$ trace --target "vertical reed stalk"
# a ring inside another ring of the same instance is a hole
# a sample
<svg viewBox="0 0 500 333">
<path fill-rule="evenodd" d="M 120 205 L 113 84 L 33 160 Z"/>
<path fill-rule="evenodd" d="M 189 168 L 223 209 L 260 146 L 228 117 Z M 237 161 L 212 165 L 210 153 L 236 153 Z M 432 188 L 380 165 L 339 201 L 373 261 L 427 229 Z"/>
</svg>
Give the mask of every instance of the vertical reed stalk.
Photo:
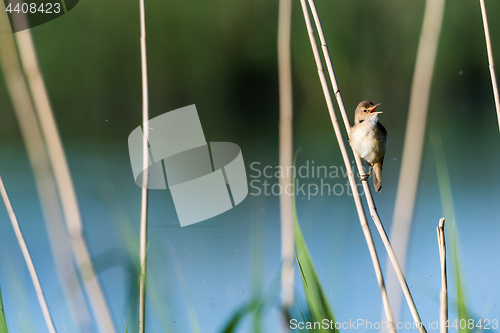
<svg viewBox="0 0 500 333">
<path fill-rule="evenodd" d="M 293 221 L 293 205 L 292 207 L 293 196 L 288 193 L 285 189 L 292 189 L 291 170 L 293 154 L 293 106 L 290 41 L 291 29 L 292 0 L 280 0 L 278 24 L 278 58 L 279 80 L 280 108 L 279 141 L 279 162 L 282 170 L 286 170 L 280 179 L 280 185 L 282 190 L 280 197 L 281 227 L 281 254 L 282 258 L 281 279 L 281 304 L 284 309 L 289 309 L 294 303 L 294 244 Z M 284 326 L 284 330 L 289 331 L 288 323 L 285 321 Z"/>
<path fill-rule="evenodd" d="M 82 281 L 86 281 L 85 286 L 89 300 L 100 330 L 111 333 L 115 332 L 114 325 L 109 312 L 104 295 L 93 267 L 88 247 L 83 237 L 81 217 L 74 188 L 69 169 L 46 89 L 39 67 L 30 29 L 16 34 L 16 38 L 19 49 L 19 53 L 42 132 L 44 140 L 47 146 L 48 153 L 56 182 L 67 228 L 70 235 L 70 241 L 74 255 L 82 276 Z"/>
<path fill-rule="evenodd" d="M 399 281 L 407 299 L 409 308 L 416 323 L 422 323 L 408 287 L 398 261 L 384 228 L 377 211 L 367 180 L 362 181 L 362 182 L 369 209 L 373 220 L 381 237 L 395 271 L 398 277 Z M 309 4 L 314 18 L 322 46 L 323 52 L 329 73 L 332 85 L 347 132 L 350 136 L 350 123 L 337 82 L 335 73 L 324 34 L 314 1 L 309 0 Z M 360 174 L 364 174 L 363 164 L 359 154 L 353 150 L 354 157 Z M 388 320 L 394 320 L 391 312 L 389 317 L 386 309 L 386 316 Z M 419 328 L 420 332 L 425 332 L 425 328 L 422 324 Z M 386 297 L 385 289 L 382 295 Z"/>
<path fill-rule="evenodd" d="M 3 200 L 8 212 L 14 231 L 22 252 L 28 268 L 35 290 L 42 312 L 44 318 L 48 329 L 50 333 L 56 333 L 50 314 L 34 265 L 32 260 L 28 249 L 18 222 L 10 201 L 3 183 L 1 176 L 0 177 L 0 192 L 2 196 Z"/>
<path fill-rule="evenodd" d="M 420 167 L 423 148 L 431 83 L 434 66 L 442 23 L 445 0 L 427 0 L 417 54 L 410 99 L 408 117 L 399 180 L 391 230 L 391 237 L 395 251 L 399 256 L 402 269 L 404 270 L 408 243 L 417 192 Z M 395 307 L 396 319 L 399 314 L 401 299 L 393 274 L 388 274 L 388 288 L 391 295 L 391 302 Z"/>
<path fill-rule="evenodd" d="M 145 329 L 145 294 L 146 282 L 147 260 L 146 254 L 147 252 L 147 229 L 148 207 L 148 190 L 149 174 L 148 170 L 149 154 L 148 142 L 149 134 L 149 120 L 148 97 L 147 63 L 146 40 L 145 0 L 139 0 L 140 10 L 140 34 L 141 56 L 142 88 L 142 105 L 143 141 L 143 178 L 141 198 L 140 236 L 140 262 L 141 268 L 139 298 L 139 333 L 144 333 Z"/>
<path fill-rule="evenodd" d="M 323 68 L 311 21 L 305 0 L 301 0 L 302 8 L 309 36 L 317 67 L 320 80 L 332 123 L 347 171 L 348 176 L 360 222 L 368 247 L 381 293 L 385 312 L 387 317 L 387 321 L 393 323 L 390 329 L 391 333 L 396 331 L 393 317 L 379 261 L 370 230 L 368 226 L 367 221 L 349 159 L 345 143 L 344 143 L 340 127 L 335 114 L 333 102 Z M 339 105 L 343 111 L 342 115 L 349 134 L 350 128 L 349 123 L 336 81 L 332 63 L 331 62 L 326 42 L 317 11 L 314 2 L 309 0 L 309 4 L 314 18 L 322 46 L 328 69 Z M 364 171 L 360 170 L 363 175 Z"/>
<path fill-rule="evenodd" d="M 56 272 L 64 295 L 72 317 L 80 331 L 87 332 L 91 330 L 91 322 L 83 296 L 80 292 L 74 292 L 70 286 L 78 286 L 79 284 L 71 256 L 71 251 L 67 242 L 67 235 L 60 209 L 56 186 L 53 178 L 49 160 L 26 83 L 22 74 L 14 40 L 9 24 L 3 3 L 0 6 L 0 31 L 5 32 L 0 35 L 0 61 L 4 78 L 15 112 L 33 172 L 49 239 L 52 253 L 56 267 Z"/>
<path fill-rule="evenodd" d="M 495 103 L 497 114 L 497 118 L 499 125 L 500 130 L 500 100 L 497 82 L 494 65 L 493 55 L 492 50 L 488 23 L 486 9 L 484 0 L 480 0 L 480 3 L 484 28 L 487 50 L 488 58 L 490 74 L 492 82 L 492 86 L 493 90 Z"/>
<path fill-rule="evenodd" d="M 437 234 L 439 250 L 441 269 L 441 280 L 440 303 L 440 315 L 439 319 L 440 325 L 440 333 L 447 333 L 448 331 L 447 323 L 448 319 L 448 306 L 447 283 L 447 274 L 446 253 L 446 249 L 444 229 L 445 219 L 441 218 L 438 225 L 437 230 Z"/>
</svg>

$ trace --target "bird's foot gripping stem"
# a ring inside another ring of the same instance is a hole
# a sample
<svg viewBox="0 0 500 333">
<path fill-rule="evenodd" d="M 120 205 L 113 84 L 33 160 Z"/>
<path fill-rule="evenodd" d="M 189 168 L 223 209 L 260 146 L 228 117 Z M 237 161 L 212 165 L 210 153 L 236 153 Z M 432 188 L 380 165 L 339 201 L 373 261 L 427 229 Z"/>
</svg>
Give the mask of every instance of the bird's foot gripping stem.
<svg viewBox="0 0 500 333">
<path fill-rule="evenodd" d="M 364 181 L 368 179 L 371 173 L 370 171 L 369 173 L 362 175 L 361 176 L 360 181 Z"/>
</svg>

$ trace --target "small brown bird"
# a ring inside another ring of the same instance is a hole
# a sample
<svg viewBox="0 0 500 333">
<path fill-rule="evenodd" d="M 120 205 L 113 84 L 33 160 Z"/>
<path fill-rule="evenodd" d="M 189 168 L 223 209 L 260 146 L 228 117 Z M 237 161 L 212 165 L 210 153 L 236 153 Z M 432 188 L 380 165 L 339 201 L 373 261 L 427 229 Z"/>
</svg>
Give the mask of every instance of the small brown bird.
<svg viewBox="0 0 500 333">
<path fill-rule="evenodd" d="M 366 100 L 359 103 L 355 111 L 354 125 L 351 129 L 350 138 L 349 142 L 352 148 L 367 162 L 371 169 L 370 173 L 363 175 L 361 180 L 368 178 L 372 170 L 374 187 L 377 192 L 381 192 L 382 182 L 382 167 L 387 144 L 387 130 L 379 121 L 377 116 L 383 112 L 375 112 L 376 108 L 381 104 L 374 105 L 371 101 Z"/>
</svg>

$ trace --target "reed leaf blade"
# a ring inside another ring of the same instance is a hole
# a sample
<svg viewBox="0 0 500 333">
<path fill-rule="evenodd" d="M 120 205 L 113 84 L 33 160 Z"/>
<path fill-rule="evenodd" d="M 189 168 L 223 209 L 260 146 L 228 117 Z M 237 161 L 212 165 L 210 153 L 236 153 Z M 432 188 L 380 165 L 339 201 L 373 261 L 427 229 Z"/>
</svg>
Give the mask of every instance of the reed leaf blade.
<svg viewBox="0 0 500 333">
<path fill-rule="evenodd" d="M 8 333 L 7 327 L 4 310 L 2 298 L 1 291 L 0 289 L 0 333 Z"/>
<path fill-rule="evenodd" d="M 325 329 L 321 328 L 317 329 L 309 330 L 311 332 L 338 332 L 335 328 L 335 317 L 329 305 L 321 283 L 315 268 L 304 238 L 299 224 L 296 210 L 295 185 L 295 177 L 293 183 L 293 212 L 294 234 L 294 238 L 296 250 L 296 258 L 303 284 L 307 304 L 309 313 L 309 320 L 313 322 L 322 322 L 326 319 L 329 323 L 329 328 Z"/>
</svg>

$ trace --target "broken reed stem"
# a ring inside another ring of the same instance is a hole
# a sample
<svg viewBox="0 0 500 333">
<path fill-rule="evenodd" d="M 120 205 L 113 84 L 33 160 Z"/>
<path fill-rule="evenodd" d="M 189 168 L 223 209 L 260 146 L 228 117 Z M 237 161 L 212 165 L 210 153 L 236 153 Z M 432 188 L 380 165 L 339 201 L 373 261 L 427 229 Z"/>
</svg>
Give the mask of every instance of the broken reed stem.
<svg viewBox="0 0 500 333">
<path fill-rule="evenodd" d="M 445 4 L 445 0 L 427 0 L 426 2 L 422 28 L 420 36 L 411 90 L 407 123 L 398 185 L 391 229 L 391 237 L 395 251 L 399 255 L 402 270 L 405 266 L 407 249 L 418 186 L 418 182 L 424 142 L 431 84 Z M 389 274 L 387 279 L 392 301 L 399 311 L 400 295 L 392 274 Z"/>
<path fill-rule="evenodd" d="M 292 0 L 280 0 L 278 24 L 278 58 L 279 80 L 280 108 L 279 141 L 279 163 L 282 170 L 288 170 L 292 166 L 293 150 L 293 104 L 290 42 L 291 28 Z M 293 219 L 293 197 L 286 192 L 288 191 L 282 191 L 280 198 L 281 232 L 281 255 L 282 259 L 281 278 L 281 304 L 283 309 L 287 309 L 294 305 L 294 242 Z M 287 172 L 284 176 L 280 178 L 280 186 L 284 189 L 292 187 L 291 175 Z M 285 330 L 289 331 L 288 325 L 285 321 Z"/>
<path fill-rule="evenodd" d="M 88 247 L 83 237 L 81 218 L 76 195 L 62 144 L 39 66 L 30 30 L 28 30 L 15 34 L 18 45 L 19 54 L 41 128 L 44 140 L 46 144 L 50 161 L 54 174 L 66 224 L 70 237 L 70 241 L 75 259 L 82 275 L 81 279 L 84 283 L 88 298 L 95 317 L 101 330 L 107 332 L 114 333 L 115 329 L 107 304 L 92 263 Z"/>
<path fill-rule="evenodd" d="M 143 177 L 141 197 L 140 235 L 140 262 L 141 268 L 139 298 L 139 333 L 144 333 L 145 329 L 145 296 L 147 264 L 147 229 L 148 207 L 148 191 L 149 173 L 148 169 L 149 163 L 149 150 L 148 146 L 149 130 L 148 88 L 147 69 L 146 36 L 145 1 L 146 0 L 139 0 L 140 10 L 140 34 L 141 56 L 142 88 L 142 112 L 143 134 Z"/>
<path fill-rule="evenodd" d="M 484 0 L 480 0 L 480 4 L 481 8 L 483 24 L 484 28 L 486 42 L 489 67 L 493 90 L 495 103 L 497 114 L 497 118 L 499 125 L 499 131 L 500 129 L 500 100 L 497 82 L 494 65 L 493 55 L 492 51 L 490 35 L 485 4 Z"/>
<path fill-rule="evenodd" d="M 18 222 L 10 201 L 3 183 L 1 176 L 0 177 L 0 192 L 9 215 L 14 231 L 22 252 L 30 274 L 41 309 L 48 329 L 50 333 L 56 333 L 50 314 L 34 265 L 32 260 L 28 249 Z"/>
<path fill-rule="evenodd" d="M 448 331 L 447 323 L 448 319 L 448 305 L 447 282 L 447 273 L 446 254 L 446 250 L 445 237 L 444 230 L 445 218 L 441 218 L 438 225 L 437 230 L 437 234 L 439 250 L 441 269 L 441 280 L 440 303 L 440 315 L 439 319 L 440 325 L 440 333 L 447 333 Z"/>
<path fill-rule="evenodd" d="M 301 4 L 312 49 L 317 67 L 320 80 L 330 116 L 346 168 L 356 207 L 360 222 L 368 247 L 381 293 L 385 312 L 387 317 L 387 321 L 393 323 L 390 329 L 391 333 L 396 331 L 393 317 L 379 261 L 368 224 L 352 169 L 350 164 L 346 146 L 344 142 L 339 124 L 336 117 L 332 99 L 322 64 L 311 21 L 305 0 L 301 0 Z M 326 56 L 328 52 L 316 9 L 313 2 L 309 1 L 313 15 L 320 37 L 322 46 Z M 333 82 L 335 76 L 331 62 L 328 55 L 326 62 Z M 341 99 L 338 87 L 334 84 L 334 91 L 336 96 Z M 365 173 L 361 170 L 360 173 Z"/>
</svg>

